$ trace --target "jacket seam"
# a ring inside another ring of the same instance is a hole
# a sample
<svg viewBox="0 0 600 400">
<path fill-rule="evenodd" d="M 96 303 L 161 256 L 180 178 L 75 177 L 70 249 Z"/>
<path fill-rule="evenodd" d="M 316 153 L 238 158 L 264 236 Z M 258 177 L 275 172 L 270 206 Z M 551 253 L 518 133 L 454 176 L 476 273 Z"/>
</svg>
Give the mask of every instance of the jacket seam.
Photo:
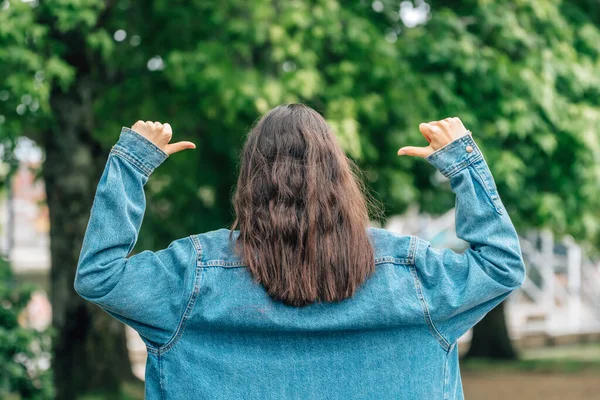
<svg viewBox="0 0 600 400">
<path fill-rule="evenodd" d="M 202 267 L 247 267 L 243 261 L 228 261 L 217 259 L 213 260 L 204 261 L 198 260 L 197 265 L 197 266 Z"/>
<path fill-rule="evenodd" d="M 159 372 L 159 382 L 160 398 L 163 399 L 164 397 L 164 383 L 163 379 L 162 360 L 160 354 L 157 354 L 157 360 Z"/>
<path fill-rule="evenodd" d="M 168 153 L 167 153 L 150 140 L 138 132 L 130 128 L 126 127 L 122 127 L 122 133 L 132 133 L 134 137 L 135 136 L 142 140 L 147 145 L 158 155 L 164 158 L 165 159 L 169 157 Z"/>
<path fill-rule="evenodd" d="M 499 195 L 497 192 L 497 187 L 490 187 L 490 184 L 483 175 L 482 171 L 474 164 L 473 169 L 481 181 L 481 183 L 486 194 L 492 205 L 498 214 L 502 215 L 503 211 L 498 203 L 499 199 Z M 496 195 L 492 195 L 492 190 L 496 190 Z M 482 157 L 480 161 L 485 162 Z"/>
<path fill-rule="evenodd" d="M 426 160 L 437 168 L 442 174 L 448 178 L 450 178 L 473 163 L 483 158 L 481 151 L 473 139 L 469 130 L 469 133 L 455 140 L 426 157 Z M 468 153 L 466 157 L 461 157 L 458 162 L 448 162 L 449 165 L 445 166 L 436 166 L 437 160 L 458 147 L 465 145 L 466 144 L 472 145 L 474 152 L 472 153 Z"/>
<path fill-rule="evenodd" d="M 432 335 L 445 351 L 448 351 L 449 345 L 447 341 L 443 337 L 437 330 L 434 325 L 431 319 L 428 308 L 422 293 L 421 286 L 420 282 L 417 276 L 416 269 L 413 264 L 410 268 L 413 276 L 415 287 L 417 291 L 417 295 L 420 301 L 424 318 L 429 330 Z"/>
<path fill-rule="evenodd" d="M 467 134 L 453 140 L 435 151 L 425 158 L 428 159 L 433 159 L 438 157 L 442 155 L 456 147 L 467 142 L 473 141 L 472 134 L 471 130 L 467 130 Z"/>
<path fill-rule="evenodd" d="M 453 165 L 441 172 L 450 179 L 461 171 L 465 169 L 470 165 L 482 159 L 481 152 L 476 155 L 471 157 L 468 157 L 461 161 Z"/>
<path fill-rule="evenodd" d="M 444 400 L 448 400 L 449 390 L 449 370 L 449 361 L 451 352 L 454 347 L 454 344 L 449 347 L 449 348 L 445 357 L 444 369 L 443 380 L 443 396 Z"/>
<path fill-rule="evenodd" d="M 417 245 L 417 238 L 414 236 L 410 236 L 410 241 L 408 253 L 405 257 L 383 256 L 373 258 L 375 265 L 386 263 L 390 263 L 400 265 L 410 265 L 414 264 Z M 209 259 L 203 260 L 203 255 L 199 257 L 196 265 L 201 268 L 221 267 L 222 268 L 246 268 L 249 266 L 242 260 L 236 259 L 227 261 L 227 260 L 217 258 L 215 259 Z M 197 241 L 196 247 L 202 251 L 202 247 L 198 238 L 195 234 L 191 239 Z"/>
<path fill-rule="evenodd" d="M 422 286 L 414 263 L 410 268 L 418 298 L 421 304 L 422 309 L 425 321 L 431 334 L 442 347 L 447 353 L 450 348 L 450 344 L 436 328 L 431 317 L 427 303 L 423 293 Z M 416 244 L 419 246 L 419 243 Z"/>
<path fill-rule="evenodd" d="M 385 256 L 387 257 L 379 257 L 375 259 L 375 263 L 376 265 L 384 263 L 390 263 L 400 265 L 412 265 L 414 260 L 410 257 L 404 258 L 400 258 Z"/>
<path fill-rule="evenodd" d="M 130 153 L 126 151 L 123 147 L 115 145 L 111 150 L 110 154 L 117 156 L 128 162 L 138 170 L 142 174 L 147 177 L 151 174 L 152 171 L 138 159 Z"/>
<path fill-rule="evenodd" d="M 410 265 L 414 264 L 414 241 L 415 240 L 411 239 L 411 246 L 409 250 L 409 254 L 405 258 L 401 258 L 389 256 L 384 256 L 375 258 L 375 264 L 389 263 L 401 265 Z M 247 266 L 244 262 L 238 261 L 227 261 L 216 259 L 217 260 L 202 261 L 198 261 L 197 266 L 201 268 L 219 267 L 226 268 L 246 268 Z"/>
<path fill-rule="evenodd" d="M 415 265 L 415 256 L 417 251 L 418 245 L 418 239 L 414 236 L 410 236 L 409 250 L 408 257 L 411 261 L 411 264 Z"/>
<path fill-rule="evenodd" d="M 158 355 L 158 348 L 150 344 L 146 341 L 146 339 L 140 335 L 140 336 L 144 341 L 146 345 L 147 351 L 152 354 L 157 355 Z"/>
<path fill-rule="evenodd" d="M 122 154 L 124 156 L 128 159 L 136 163 L 142 169 L 147 172 L 152 169 L 144 160 L 137 155 L 126 147 L 119 144 L 115 144 L 111 149 L 111 152 L 118 154 Z"/>
<path fill-rule="evenodd" d="M 175 346 L 185 331 L 185 327 L 187 326 L 187 321 L 192 310 L 199 292 L 199 289 L 203 274 L 201 270 L 197 265 L 197 260 L 202 256 L 202 248 L 199 241 L 196 237 L 196 234 L 188 237 L 194 246 L 195 252 L 194 265 L 195 263 L 194 282 L 194 286 L 183 315 L 175 332 L 171 339 L 164 345 L 158 348 L 157 355 L 163 355 Z"/>
</svg>

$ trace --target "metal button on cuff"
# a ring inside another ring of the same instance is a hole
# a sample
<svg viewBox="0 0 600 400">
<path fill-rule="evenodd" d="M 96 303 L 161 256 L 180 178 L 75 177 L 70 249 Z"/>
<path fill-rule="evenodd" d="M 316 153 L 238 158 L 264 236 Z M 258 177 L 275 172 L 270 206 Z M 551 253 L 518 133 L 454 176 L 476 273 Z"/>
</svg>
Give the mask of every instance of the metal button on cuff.
<svg viewBox="0 0 600 400">
<path fill-rule="evenodd" d="M 470 145 L 466 146 L 466 149 L 465 149 L 467 153 L 471 153 L 473 151 L 473 147 Z"/>
</svg>

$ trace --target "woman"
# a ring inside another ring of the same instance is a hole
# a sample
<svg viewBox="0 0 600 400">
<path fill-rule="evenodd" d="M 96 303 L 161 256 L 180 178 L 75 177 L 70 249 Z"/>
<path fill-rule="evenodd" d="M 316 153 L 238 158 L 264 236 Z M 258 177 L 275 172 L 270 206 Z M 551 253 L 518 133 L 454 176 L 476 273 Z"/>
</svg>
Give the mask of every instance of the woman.
<svg viewBox="0 0 600 400">
<path fill-rule="evenodd" d="M 145 251 L 127 258 L 136 241 L 145 208 L 144 186 L 153 170 L 172 154 L 196 146 L 189 142 L 170 143 L 173 134 L 168 124 L 138 121 L 131 129 L 125 127 L 111 151 L 96 193 L 74 283 L 77 292 L 138 331 L 147 346 L 146 398 L 157 399 L 463 399 L 456 340 L 524 282 L 524 268 L 517 234 L 497 194 L 495 183 L 476 143 L 457 117 L 420 125 L 420 130 L 430 144 L 426 147 L 404 147 L 397 154 L 423 157 L 449 179 L 456 196 L 456 234 L 471 244 L 464 254 L 432 249 L 426 240 L 369 227 L 366 202 L 348 161 L 325 120 L 311 108 L 300 104 L 278 106 L 263 117 L 250 132 L 242 153 L 239 179 L 233 203 L 237 215 L 232 230 L 222 229 L 178 239 L 159 252 Z"/>
</svg>

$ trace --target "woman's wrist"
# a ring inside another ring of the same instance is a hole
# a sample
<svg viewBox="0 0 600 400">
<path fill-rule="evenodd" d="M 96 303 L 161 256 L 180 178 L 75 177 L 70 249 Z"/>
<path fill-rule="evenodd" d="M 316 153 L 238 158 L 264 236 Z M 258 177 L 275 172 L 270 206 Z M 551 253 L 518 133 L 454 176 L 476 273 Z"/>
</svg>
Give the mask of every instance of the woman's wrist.
<svg viewBox="0 0 600 400">
<path fill-rule="evenodd" d="M 168 155 L 157 146 L 146 138 L 141 135 L 137 132 L 127 127 L 123 127 L 118 141 L 112 148 L 110 152 L 112 154 L 118 156 L 131 164 L 143 174 L 148 176 L 161 164 L 165 161 Z"/>
<path fill-rule="evenodd" d="M 425 159 L 437 169 L 445 176 L 450 178 L 463 169 L 467 167 L 474 162 L 483 158 L 481 151 L 475 142 L 470 132 L 454 140 L 443 147 L 430 154 Z"/>
</svg>

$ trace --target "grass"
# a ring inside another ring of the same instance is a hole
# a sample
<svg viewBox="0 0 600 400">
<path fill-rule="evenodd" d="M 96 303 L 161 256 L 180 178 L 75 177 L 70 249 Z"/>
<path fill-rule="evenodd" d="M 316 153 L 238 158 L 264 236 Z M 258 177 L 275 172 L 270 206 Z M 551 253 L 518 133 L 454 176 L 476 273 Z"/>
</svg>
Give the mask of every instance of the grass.
<svg viewBox="0 0 600 400">
<path fill-rule="evenodd" d="M 90 394 L 80 397 L 79 396 L 79 400 L 144 400 L 144 384 L 141 380 L 137 382 L 126 382 L 124 383 L 120 394 L 116 396 L 108 396 L 102 393 Z"/>
<path fill-rule="evenodd" d="M 520 371 L 542 373 L 564 373 L 568 374 L 577 373 L 585 371 L 600 371 L 600 343 L 594 343 L 590 344 L 585 344 L 569 346 L 553 347 L 527 350 L 522 353 L 520 359 L 512 361 L 476 360 L 466 360 L 461 363 L 461 367 L 463 371 L 471 373 L 486 373 L 503 371 L 504 372 L 516 372 Z"/>
</svg>

